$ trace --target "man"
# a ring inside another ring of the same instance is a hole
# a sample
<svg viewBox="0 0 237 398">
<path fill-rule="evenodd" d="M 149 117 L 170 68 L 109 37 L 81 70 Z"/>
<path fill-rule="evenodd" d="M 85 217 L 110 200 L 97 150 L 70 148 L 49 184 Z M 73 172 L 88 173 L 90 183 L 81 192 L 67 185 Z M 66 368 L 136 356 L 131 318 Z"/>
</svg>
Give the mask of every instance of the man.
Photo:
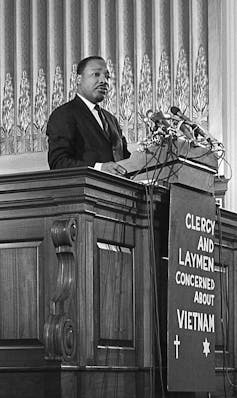
<svg viewBox="0 0 237 398">
<path fill-rule="evenodd" d="M 113 115 L 98 106 L 98 105 L 104 98 L 108 90 L 109 73 L 104 59 L 97 56 L 91 56 L 80 61 L 77 68 L 77 83 L 78 87 L 77 94 L 74 99 L 64 104 L 53 111 L 49 119 L 47 127 L 47 132 L 49 145 L 48 160 L 51 169 L 67 168 L 83 166 L 90 166 L 103 171 L 118 175 L 124 175 L 127 171 L 115 162 L 130 156 L 125 138 L 122 135 L 121 129 L 117 120 Z"/>
</svg>

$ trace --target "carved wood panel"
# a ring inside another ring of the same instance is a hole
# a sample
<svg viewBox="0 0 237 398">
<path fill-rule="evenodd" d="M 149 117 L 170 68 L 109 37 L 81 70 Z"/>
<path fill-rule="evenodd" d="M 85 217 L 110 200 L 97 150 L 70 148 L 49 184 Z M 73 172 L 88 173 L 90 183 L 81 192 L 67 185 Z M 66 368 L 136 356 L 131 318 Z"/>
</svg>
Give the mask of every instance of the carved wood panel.
<svg viewBox="0 0 237 398">
<path fill-rule="evenodd" d="M 50 306 L 49 315 L 44 327 L 44 340 L 47 359 L 54 360 L 69 361 L 73 361 L 76 351 L 76 342 L 77 338 L 75 325 L 68 312 L 73 300 L 73 293 L 75 293 L 76 275 L 76 260 L 74 244 L 77 236 L 77 228 L 75 219 L 66 218 L 55 221 L 51 229 L 52 239 L 55 247 L 58 260 L 57 279 L 54 288 L 54 293 L 50 300 Z"/>
<path fill-rule="evenodd" d="M 18 244 L 0 244 L 0 334 L 0 339 L 39 339 L 39 272 L 38 249 L 40 243 L 34 242 L 24 243 Z"/>
<path fill-rule="evenodd" d="M 98 250 L 99 284 L 99 339 L 98 344 L 102 346 L 134 347 L 134 302 L 133 297 L 134 293 L 133 262 L 133 254 L 132 250 L 126 247 L 109 243 L 97 242 Z"/>
</svg>

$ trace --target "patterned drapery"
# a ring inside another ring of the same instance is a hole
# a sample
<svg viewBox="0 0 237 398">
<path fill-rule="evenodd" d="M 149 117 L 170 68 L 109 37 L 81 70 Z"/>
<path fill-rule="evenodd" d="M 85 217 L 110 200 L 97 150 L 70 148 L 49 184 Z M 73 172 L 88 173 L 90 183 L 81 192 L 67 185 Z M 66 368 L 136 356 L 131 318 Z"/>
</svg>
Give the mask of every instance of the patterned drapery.
<svg viewBox="0 0 237 398">
<path fill-rule="evenodd" d="M 45 133 L 47 120 L 51 111 L 74 96 L 76 91 L 76 65 L 81 58 L 95 54 L 102 55 L 106 60 L 112 77 L 108 96 L 103 105 L 117 116 L 129 143 L 133 143 L 143 138 L 146 133 L 144 119 L 148 109 L 168 111 L 173 103 L 207 130 L 209 111 L 208 42 L 209 29 L 208 16 L 208 2 L 204 0 L 23 0 L 0 0 L 1 32 L 0 46 L 1 50 L 0 71 L 0 120 L 1 132 L 0 155 L 10 155 L 44 151 L 48 148 Z"/>
</svg>

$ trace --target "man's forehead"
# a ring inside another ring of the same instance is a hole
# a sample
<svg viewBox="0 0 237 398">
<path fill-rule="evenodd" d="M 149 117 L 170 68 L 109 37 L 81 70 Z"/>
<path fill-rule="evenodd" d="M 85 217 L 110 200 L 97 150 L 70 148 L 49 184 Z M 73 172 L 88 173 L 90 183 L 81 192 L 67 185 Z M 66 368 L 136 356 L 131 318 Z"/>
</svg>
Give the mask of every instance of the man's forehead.
<svg viewBox="0 0 237 398">
<path fill-rule="evenodd" d="M 93 70 L 94 72 L 94 70 L 107 71 L 107 67 L 105 61 L 101 60 L 92 60 L 88 62 L 85 69 L 89 70 Z"/>
</svg>

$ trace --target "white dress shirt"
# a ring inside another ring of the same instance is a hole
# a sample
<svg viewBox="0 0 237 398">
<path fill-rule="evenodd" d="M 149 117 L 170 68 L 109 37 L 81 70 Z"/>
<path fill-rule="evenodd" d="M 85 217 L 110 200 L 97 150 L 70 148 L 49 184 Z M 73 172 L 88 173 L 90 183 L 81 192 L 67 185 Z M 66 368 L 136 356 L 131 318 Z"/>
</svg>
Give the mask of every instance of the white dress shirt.
<svg viewBox="0 0 237 398">
<path fill-rule="evenodd" d="M 93 115 L 94 116 L 101 127 L 103 130 L 103 127 L 102 122 L 98 114 L 98 112 L 95 108 L 95 104 L 83 97 L 79 94 L 78 95 L 87 106 L 89 108 Z"/>
</svg>

